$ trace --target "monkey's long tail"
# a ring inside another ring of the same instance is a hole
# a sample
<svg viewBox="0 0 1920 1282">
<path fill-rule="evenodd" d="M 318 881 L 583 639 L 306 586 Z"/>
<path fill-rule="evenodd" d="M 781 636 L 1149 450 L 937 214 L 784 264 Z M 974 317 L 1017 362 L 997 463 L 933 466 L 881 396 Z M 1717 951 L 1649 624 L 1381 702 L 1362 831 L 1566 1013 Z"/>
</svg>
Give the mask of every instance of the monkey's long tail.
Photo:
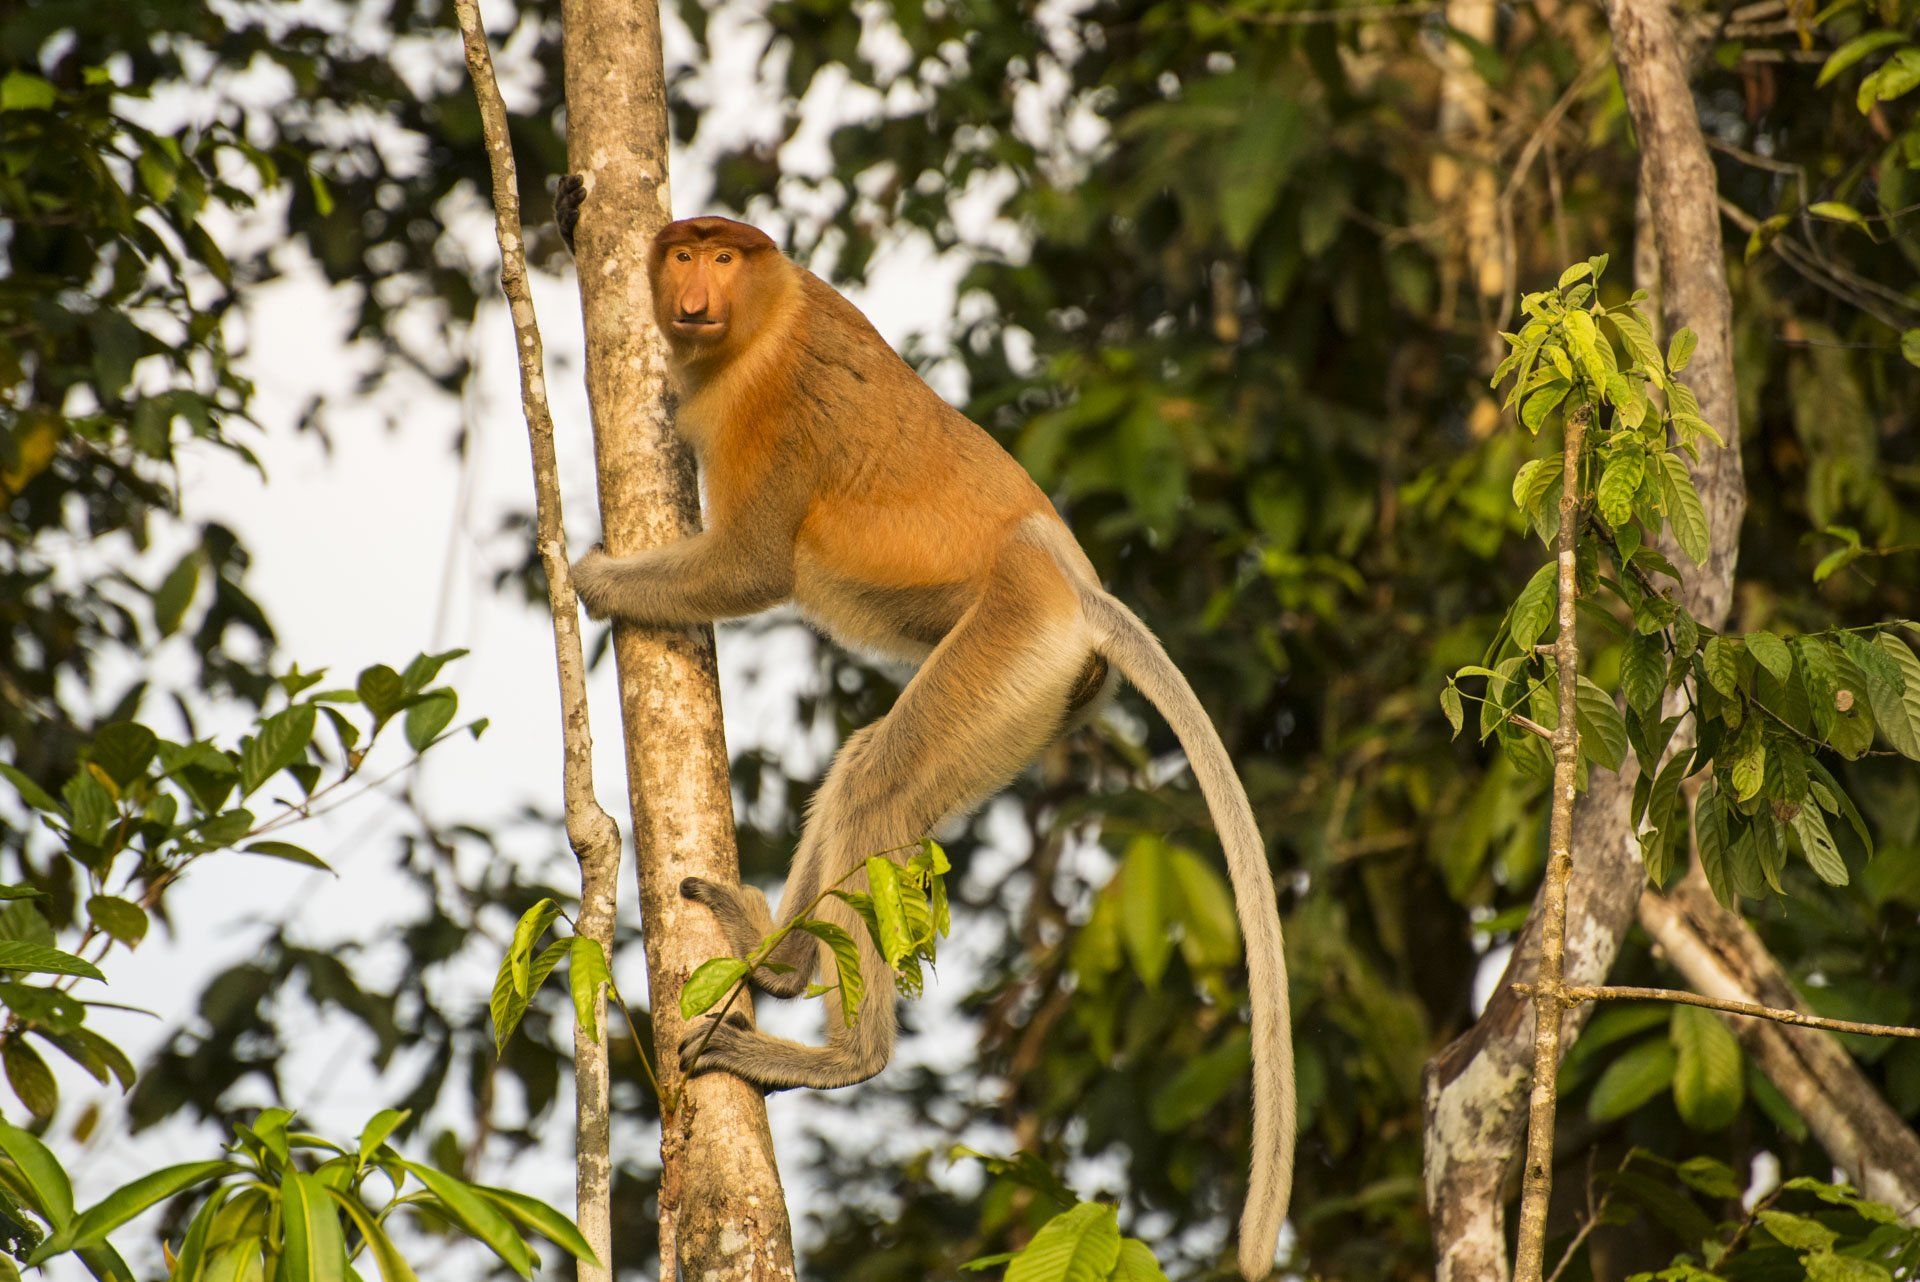
<svg viewBox="0 0 1920 1282">
<path fill-rule="evenodd" d="M 1101 637 L 1094 646 L 1165 716 L 1185 750 L 1217 828 L 1225 853 L 1239 921 L 1246 945 L 1252 1019 L 1253 1099 L 1252 1160 L 1249 1192 L 1240 1227 L 1239 1267 L 1248 1282 L 1269 1277 L 1290 1198 L 1295 1146 L 1296 1106 L 1287 974 L 1275 890 L 1251 806 L 1231 760 L 1203 706 L 1151 631 L 1120 601 L 1096 587 L 1081 583 L 1082 609 Z"/>
</svg>

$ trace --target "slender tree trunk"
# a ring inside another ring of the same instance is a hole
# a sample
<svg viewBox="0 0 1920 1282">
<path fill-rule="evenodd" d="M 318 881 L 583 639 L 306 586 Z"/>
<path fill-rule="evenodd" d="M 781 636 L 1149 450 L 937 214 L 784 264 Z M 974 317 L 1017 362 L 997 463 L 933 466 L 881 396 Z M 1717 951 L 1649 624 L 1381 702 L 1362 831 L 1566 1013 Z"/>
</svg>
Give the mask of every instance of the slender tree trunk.
<svg viewBox="0 0 1920 1282">
<path fill-rule="evenodd" d="M 1661 322 L 1668 333 L 1689 326 L 1700 339 L 1687 375 L 1706 417 L 1728 441 L 1726 449 L 1708 449 L 1693 471 L 1714 534 L 1709 563 L 1686 576 L 1678 598 L 1703 623 L 1722 626 L 1731 607 L 1740 526 L 1745 500 L 1733 375 L 1731 318 L 1713 172 L 1688 86 L 1682 49 L 1664 0 L 1608 0 L 1616 56 L 1642 154 L 1641 180 L 1657 235 Z M 1504 1188 L 1520 1144 L 1532 1047 L 1528 1003 L 1511 985 L 1532 982 L 1538 973 L 1541 915 L 1538 902 L 1482 1019 L 1429 1063 L 1424 1084 L 1427 1137 L 1425 1176 L 1435 1235 L 1438 1282 L 1505 1282 L 1508 1272 Z M 1564 979 L 1571 985 L 1599 985 L 1610 971 L 1641 895 L 1645 875 L 1630 819 L 1632 771 L 1597 773 L 1576 814 L 1572 845 L 1581 852 L 1568 887 Z M 1562 1041 L 1569 1044 L 1589 1012 L 1579 1007 L 1566 1012 Z"/>
<path fill-rule="evenodd" d="M 621 842 L 618 827 L 594 797 L 591 740 L 578 604 L 570 579 L 552 422 L 545 389 L 543 348 L 528 286 L 516 166 L 510 143 L 507 118 L 475 0 L 455 0 L 468 66 L 479 108 L 491 170 L 502 283 L 515 330 L 522 401 L 532 455 L 536 518 L 535 540 L 548 588 L 562 716 L 564 817 L 569 843 L 580 864 L 582 887 L 576 932 L 596 942 L 611 960 Z M 577 1263 L 579 1282 L 610 1282 L 612 1275 L 610 1121 L 605 992 L 597 992 L 591 1027 L 575 1023 L 576 1142 L 576 1221 L 598 1261 Z"/>
<path fill-rule="evenodd" d="M 707 1074 L 687 1081 L 678 1071 L 679 989 L 698 963 L 729 951 L 710 914 L 677 895 L 685 876 L 735 882 L 738 872 L 730 783 L 710 628 L 659 630 L 619 625 L 613 637 L 623 718 L 657 1061 L 663 1094 L 660 1203 L 661 1282 L 777 1282 L 794 1277 L 789 1224 L 761 1094 L 728 1074 Z M 615 556 L 689 536 L 699 528 L 692 457 L 672 429 L 663 340 L 654 324 L 645 262 L 650 240 L 670 218 L 667 109 L 657 0 L 563 0 L 569 163 L 588 188 L 574 239 L 586 332 L 586 361 L 605 544 Z"/>
</svg>

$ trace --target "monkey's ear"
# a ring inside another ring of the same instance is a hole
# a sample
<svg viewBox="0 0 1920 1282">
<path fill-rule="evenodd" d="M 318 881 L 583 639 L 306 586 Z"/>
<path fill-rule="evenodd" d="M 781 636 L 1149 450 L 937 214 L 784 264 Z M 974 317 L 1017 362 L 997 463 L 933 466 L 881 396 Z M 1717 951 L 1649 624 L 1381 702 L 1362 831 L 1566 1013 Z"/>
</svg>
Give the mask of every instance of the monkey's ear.
<svg viewBox="0 0 1920 1282">
<path fill-rule="evenodd" d="M 570 253 L 575 253 L 574 239 L 581 206 L 587 193 L 583 176 L 576 174 L 562 174 L 557 181 L 554 198 L 554 216 L 557 227 Z"/>
</svg>

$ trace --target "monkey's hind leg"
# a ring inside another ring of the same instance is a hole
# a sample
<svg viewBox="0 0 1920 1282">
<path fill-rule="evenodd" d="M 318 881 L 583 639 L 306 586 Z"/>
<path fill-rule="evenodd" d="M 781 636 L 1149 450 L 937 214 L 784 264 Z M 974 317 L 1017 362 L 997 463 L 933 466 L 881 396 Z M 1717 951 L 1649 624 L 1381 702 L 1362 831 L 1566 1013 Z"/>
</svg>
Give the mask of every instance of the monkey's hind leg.
<svg viewBox="0 0 1920 1282">
<path fill-rule="evenodd" d="M 1044 553 L 1017 545 L 1005 550 L 982 597 L 933 653 L 885 717 L 848 741 L 836 758 L 808 820 L 781 904 L 787 920 L 869 857 L 916 841 L 941 819 L 971 809 L 1017 774 L 1060 731 L 1066 709 L 1085 680 L 1090 652 L 1076 598 Z M 848 1086 L 879 1073 L 891 1056 L 895 1033 L 894 977 L 857 916 L 841 901 L 828 896 L 815 912 L 848 930 L 858 942 L 865 995 L 854 1023 L 845 1023 L 836 1002 L 828 1002 L 828 1044 L 811 1047 L 711 1019 L 695 1022 L 681 1043 L 681 1065 L 693 1071 L 727 1070 L 766 1089 Z M 823 970 L 832 970 L 831 957 L 815 945 Z M 849 889 L 866 889 L 862 872 L 846 883 Z"/>
</svg>

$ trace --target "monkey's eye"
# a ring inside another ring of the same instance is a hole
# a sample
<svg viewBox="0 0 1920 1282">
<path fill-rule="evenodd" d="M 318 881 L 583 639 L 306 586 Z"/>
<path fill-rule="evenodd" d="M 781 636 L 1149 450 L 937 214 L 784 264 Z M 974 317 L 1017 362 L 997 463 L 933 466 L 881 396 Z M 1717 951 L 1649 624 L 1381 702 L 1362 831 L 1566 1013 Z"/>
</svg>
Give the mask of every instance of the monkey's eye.
<svg viewBox="0 0 1920 1282">
<path fill-rule="evenodd" d="M 724 264 L 732 261 L 733 256 L 729 253 L 723 252 L 717 255 L 715 259 L 716 263 Z"/>
<path fill-rule="evenodd" d="M 676 260 L 684 263 L 692 261 L 692 255 L 684 250 L 679 252 L 676 256 Z"/>
</svg>

